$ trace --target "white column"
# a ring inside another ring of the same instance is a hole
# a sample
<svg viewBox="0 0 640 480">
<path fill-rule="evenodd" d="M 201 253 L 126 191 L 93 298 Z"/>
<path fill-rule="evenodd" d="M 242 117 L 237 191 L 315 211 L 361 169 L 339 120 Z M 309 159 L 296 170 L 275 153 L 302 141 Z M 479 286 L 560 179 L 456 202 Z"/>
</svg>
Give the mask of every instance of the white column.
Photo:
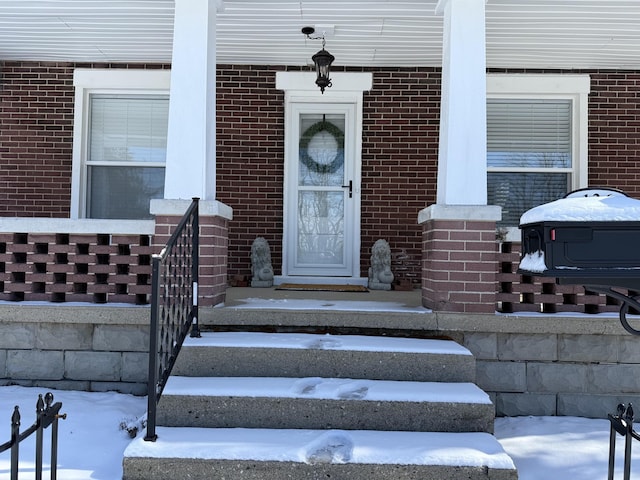
<svg viewBox="0 0 640 480">
<path fill-rule="evenodd" d="M 174 31 L 166 167 L 164 199 L 187 199 L 198 197 L 204 200 L 215 200 L 216 182 L 216 132 L 216 0 L 175 0 Z"/>
<path fill-rule="evenodd" d="M 442 72 L 442 88 L 438 166 L 437 203 L 449 205 L 487 205 L 486 172 L 486 93 L 485 0 L 439 0 L 436 11 L 444 17 Z"/>
</svg>

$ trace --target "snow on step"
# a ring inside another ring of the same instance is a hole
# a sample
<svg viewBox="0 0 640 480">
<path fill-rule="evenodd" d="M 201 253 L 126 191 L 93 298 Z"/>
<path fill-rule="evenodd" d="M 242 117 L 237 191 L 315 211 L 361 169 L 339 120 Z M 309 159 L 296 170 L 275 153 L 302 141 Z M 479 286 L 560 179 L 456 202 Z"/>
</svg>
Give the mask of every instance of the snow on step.
<svg viewBox="0 0 640 480">
<path fill-rule="evenodd" d="M 140 436 L 129 444 L 124 454 L 125 460 L 135 458 L 184 458 L 214 460 L 242 460 L 288 462 L 311 464 L 378 464 L 462 466 L 506 470 L 514 470 L 515 466 L 494 436 L 484 433 L 450 433 L 343 430 L 282 430 L 234 428 L 213 429 L 174 427 L 157 427 L 158 439 L 154 442 L 145 442 Z"/>
<path fill-rule="evenodd" d="M 492 404 L 489 396 L 473 383 L 415 382 L 375 380 L 324 378 L 315 377 L 305 378 L 265 377 L 193 377 L 171 376 L 168 381 L 162 396 L 210 396 L 289 398 L 382 401 L 471 403 L 476 404 Z"/>
<path fill-rule="evenodd" d="M 187 338 L 173 370 L 174 375 L 201 377 L 211 376 L 292 377 L 316 377 L 365 378 L 383 380 L 469 382 L 474 382 L 476 373 L 475 359 L 469 350 L 450 340 L 444 340 L 352 335 L 330 335 L 295 333 L 204 332 L 202 338 Z"/>
<path fill-rule="evenodd" d="M 310 377 L 304 378 L 274 377 L 183 377 L 171 376 L 158 406 L 157 425 L 220 428 L 244 427 L 249 428 L 325 429 L 453 432 L 493 432 L 494 409 L 488 395 L 472 383 L 411 382 Z"/>
<path fill-rule="evenodd" d="M 201 338 L 186 338 L 184 345 L 191 347 L 224 347 L 257 348 L 319 349 L 381 352 L 416 353 L 448 355 L 466 355 L 471 356 L 471 352 L 455 342 L 448 340 L 352 335 L 329 335 L 286 333 L 236 332 L 204 332 Z"/>
</svg>

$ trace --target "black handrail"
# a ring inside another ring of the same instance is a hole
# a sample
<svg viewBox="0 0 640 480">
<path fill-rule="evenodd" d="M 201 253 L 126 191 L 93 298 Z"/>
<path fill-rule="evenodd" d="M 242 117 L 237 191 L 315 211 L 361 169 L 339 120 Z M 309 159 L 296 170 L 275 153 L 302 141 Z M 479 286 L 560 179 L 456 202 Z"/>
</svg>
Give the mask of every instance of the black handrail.
<svg viewBox="0 0 640 480">
<path fill-rule="evenodd" d="M 640 330 L 632 326 L 627 319 L 627 315 L 630 308 L 640 311 L 640 303 L 637 298 L 628 294 L 621 293 L 615 290 L 611 286 L 589 285 L 585 285 L 585 289 L 607 295 L 621 302 L 619 314 L 620 323 L 627 332 L 633 335 L 640 336 Z"/>
<path fill-rule="evenodd" d="M 19 464 L 19 444 L 31 435 L 36 432 L 35 473 L 36 480 L 41 480 L 43 471 L 43 430 L 52 425 L 51 445 L 50 480 L 57 480 L 57 458 L 58 424 L 59 419 L 66 419 L 67 415 L 58 413 L 62 406 L 62 402 L 53 403 L 53 394 L 49 392 L 45 396 L 39 395 L 36 404 L 36 420 L 34 424 L 20 433 L 21 418 L 19 407 L 15 405 L 11 420 L 11 439 L 0 446 L 0 453 L 10 449 L 11 453 L 10 480 L 18 480 Z"/>
<path fill-rule="evenodd" d="M 190 332 L 191 337 L 199 337 L 198 312 L 199 230 L 198 198 L 193 198 L 192 202 L 161 253 L 152 257 L 152 281 L 149 359 L 147 426 L 145 440 L 154 442 L 157 438 L 156 429 L 156 419 L 157 405 L 186 336 Z"/>
</svg>

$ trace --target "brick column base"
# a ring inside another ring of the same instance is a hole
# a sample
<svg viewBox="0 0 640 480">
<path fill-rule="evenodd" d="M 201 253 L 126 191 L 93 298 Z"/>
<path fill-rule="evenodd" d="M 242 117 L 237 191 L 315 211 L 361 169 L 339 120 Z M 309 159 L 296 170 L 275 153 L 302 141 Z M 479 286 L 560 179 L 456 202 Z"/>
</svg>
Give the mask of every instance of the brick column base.
<svg viewBox="0 0 640 480">
<path fill-rule="evenodd" d="M 199 203 L 200 247 L 198 296 L 198 304 L 203 307 L 216 305 L 225 302 L 227 281 L 228 247 L 228 222 L 231 218 L 232 212 L 231 208 L 221 203 L 201 200 Z M 154 239 L 154 243 L 162 247 L 180 221 L 191 202 L 184 200 L 153 200 L 151 210 L 156 217 L 156 233 Z"/>
<path fill-rule="evenodd" d="M 435 311 L 475 313 L 493 313 L 496 307 L 497 242 L 496 237 L 496 221 L 500 219 L 500 207 L 490 206 L 452 206 L 435 204 L 420 212 L 419 223 L 423 226 L 422 271 L 422 305 Z"/>
<path fill-rule="evenodd" d="M 199 300 L 201 306 L 213 306 L 224 302 L 226 297 L 228 254 L 228 219 L 218 216 L 205 216 L 200 214 L 200 241 Z"/>
</svg>

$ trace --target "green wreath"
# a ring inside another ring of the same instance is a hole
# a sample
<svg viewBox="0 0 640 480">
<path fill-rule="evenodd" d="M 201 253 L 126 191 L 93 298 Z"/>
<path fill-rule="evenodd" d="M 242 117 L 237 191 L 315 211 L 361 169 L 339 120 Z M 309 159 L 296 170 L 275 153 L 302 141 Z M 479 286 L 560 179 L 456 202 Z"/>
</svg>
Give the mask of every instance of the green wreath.
<svg viewBox="0 0 640 480">
<path fill-rule="evenodd" d="M 310 171 L 322 174 L 334 173 L 344 164 L 344 134 L 337 126 L 323 120 L 312 125 L 302 134 L 299 145 L 300 159 L 302 162 Z M 317 162 L 308 155 L 308 144 L 314 136 L 323 131 L 325 131 L 334 137 L 338 145 L 338 150 L 336 156 L 333 161 L 327 164 L 322 164 Z"/>
</svg>

